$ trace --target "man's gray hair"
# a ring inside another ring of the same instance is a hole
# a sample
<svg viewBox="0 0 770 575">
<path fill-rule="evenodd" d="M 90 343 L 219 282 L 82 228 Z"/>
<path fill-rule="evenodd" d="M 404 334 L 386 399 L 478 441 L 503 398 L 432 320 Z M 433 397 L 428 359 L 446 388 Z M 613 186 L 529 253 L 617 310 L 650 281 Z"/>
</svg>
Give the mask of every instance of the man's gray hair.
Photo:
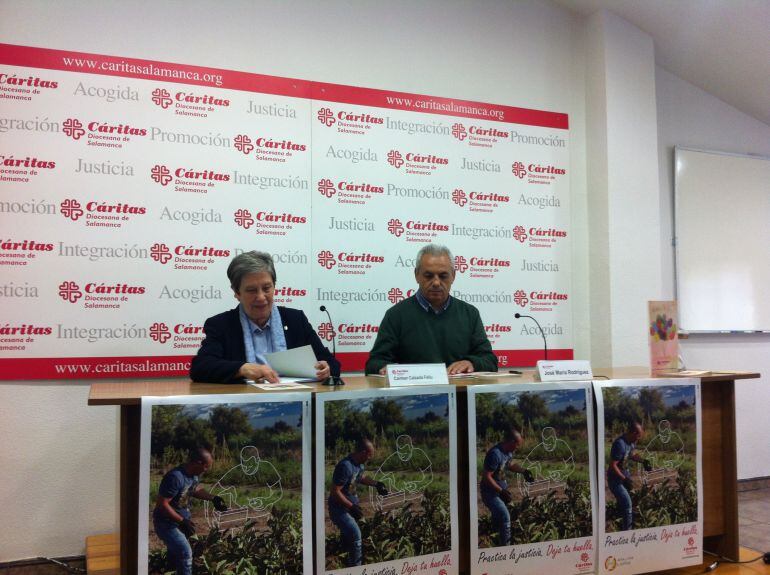
<svg viewBox="0 0 770 575">
<path fill-rule="evenodd" d="M 420 266 L 423 256 L 427 255 L 437 257 L 445 256 L 449 258 L 453 271 L 454 269 L 454 258 L 450 250 L 446 246 L 435 244 L 427 244 L 419 250 L 415 262 L 415 273 L 419 273 Z"/>
<path fill-rule="evenodd" d="M 274 284 L 276 283 L 276 274 L 273 259 L 271 255 L 265 252 L 255 251 L 249 251 L 238 255 L 232 259 L 227 269 L 227 275 L 233 291 L 237 293 L 244 277 L 248 274 L 266 272 L 271 276 Z"/>
</svg>

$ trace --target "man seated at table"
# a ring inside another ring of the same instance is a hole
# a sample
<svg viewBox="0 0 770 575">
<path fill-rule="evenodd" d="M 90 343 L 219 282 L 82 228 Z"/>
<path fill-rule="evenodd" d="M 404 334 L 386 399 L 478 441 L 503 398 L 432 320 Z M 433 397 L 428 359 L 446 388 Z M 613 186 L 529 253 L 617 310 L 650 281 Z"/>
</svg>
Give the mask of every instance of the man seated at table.
<svg viewBox="0 0 770 575">
<path fill-rule="evenodd" d="M 448 248 L 430 243 L 419 251 L 416 259 L 415 278 L 419 287 L 415 295 L 396 304 L 387 311 L 381 323 L 377 336 L 366 365 L 366 374 L 385 373 L 386 364 L 401 363 L 445 363 L 449 375 L 483 371 L 497 371 L 497 358 L 493 353 L 477 308 L 450 295 L 450 290 L 455 277 L 454 260 Z"/>
</svg>

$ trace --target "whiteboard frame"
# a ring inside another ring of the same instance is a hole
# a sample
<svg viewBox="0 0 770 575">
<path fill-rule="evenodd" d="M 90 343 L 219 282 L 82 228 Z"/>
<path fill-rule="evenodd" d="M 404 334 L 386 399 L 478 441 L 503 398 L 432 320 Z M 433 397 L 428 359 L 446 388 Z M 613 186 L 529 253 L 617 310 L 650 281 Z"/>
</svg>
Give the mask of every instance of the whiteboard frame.
<svg viewBox="0 0 770 575">
<path fill-rule="evenodd" d="M 679 239 L 678 226 L 680 204 L 679 199 L 679 192 L 677 184 L 677 172 L 676 168 L 678 151 L 685 151 L 757 160 L 770 161 L 770 157 L 759 155 L 745 154 L 675 145 L 673 149 L 673 159 L 672 163 L 673 171 L 673 217 L 672 242 L 674 250 L 674 284 L 675 298 L 679 303 L 680 295 L 680 280 L 681 276 L 680 269 Z M 755 330 L 683 330 L 679 325 L 679 332 L 687 334 L 715 334 L 738 333 L 745 334 L 770 333 L 770 325 L 767 329 Z"/>
</svg>

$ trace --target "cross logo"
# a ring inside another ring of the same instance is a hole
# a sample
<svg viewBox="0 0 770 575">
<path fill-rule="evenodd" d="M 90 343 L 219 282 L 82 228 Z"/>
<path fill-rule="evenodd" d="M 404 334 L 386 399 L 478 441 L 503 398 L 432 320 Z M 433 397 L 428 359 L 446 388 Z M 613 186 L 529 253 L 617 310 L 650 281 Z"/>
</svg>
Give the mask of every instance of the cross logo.
<svg viewBox="0 0 770 575">
<path fill-rule="evenodd" d="M 60 203 L 60 210 L 62 215 L 76 222 L 84 213 L 80 203 L 76 200 L 71 199 L 67 199 Z"/>
<path fill-rule="evenodd" d="M 161 322 L 156 322 L 151 325 L 149 329 L 150 337 L 153 341 L 163 344 L 171 338 L 171 334 L 169 328 L 165 323 Z"/>
<path fill-rule="evenodd" d="M 172 178 L 170 170 L 166 166 L 160 165 L 155 165 L 151 170 L 151 179 L 157 183 L 159 183 L 163 186 L 167 185 L 171 182 Z"/>
<path fill-rule="evenodd" d="M 70 303 L 74 304 L 82 297 L 82 293 L 79 287 L 75 282 L 71 281 L 66 281 L 58 286 L 59 288 L 58 295 L 64 300 Z"/>
<path fill-rule="evenodd" d="M 454 269 L 460 272 L 460 273 L 464 273 L 469 267 L 466 259 L 464 256 L 455 256 L 454 260 Z"/>
<path fill-rule="evenodd" d="M 404 164 L 403 156 L 399 151 L 395 150 L 390 150 L 387 155 L 387 160 L 389 164 L 398 169 Z"/>
<path fill-rule="evenodd" d="M 466 193 L 461 189 L 455 189 L 452 194 L 452 200 L 457 206 L 464 207 L 468 200 Z"/>
<path fill-rule="evenodd" d="M 514 302 L 521 307 L 525 307 L 529 301 L 529 299 L 524 291 L 520 289 L 514 293 Z"/>
<path fill-rule="evenodd" d="M 452 136 L 461 141 L 467 138 L 467 134 L 466 129 L 463 124 L 459 123 L 455 123 L 452 127 Z"/>
<path fill-rule="evenodd" d="M 513 230 L 513 238 L 521 243 L 525 242 L 528 236 L 524 227 L 519 225 L 516 225 Z"/>
<path fill-rule="evenodd" d="M 254 147 L 250 138 L 246 135 L 239 135 L 234 138 L 234 147 L 238 150 L 247 155 L 253 151 Z"/>
<path fill-rule="evenodd" d="M 332 269 L 336 265 L 336 261 L 332 253 L 328 250 L 324 250 L 318 253 L 318 263 L 323 267 L 328 270 Z"/>
<path fill-rule="evenodd" d="M 245 209 L 240 209 L 235 212 L 234 217 L 234 221 L 238 226 L 248 230 L 254 223 L 254 220 L 249 210 Z"/>
<path fill-rule="evenodd" d="M 319 337 L 323 340 L 329 341 L 333 340 L 336 334 L 335 333 L 332 324 L 329 322 L 325 322 L 318 325 L 318 333 Z"/>
<path fill-rule="evenodd" d="M 319 109 L 317 117 L 320 122 L 330 128 L 336 121 L 332 112 L 330 108 L 326 107 Z"/>
<path fill-rule="evenodd" d="M 162 89 L 158 88 L 152 92 L 152 102 L 166 110 L 173 102 L 170 93 L 166 89 Z"/>
<path fill-rule="evenodd" d="M 695 542 L 694 540 L 695 539 L 691 537 L 689 538 L 688 539 L 688 545 L 693 546 Z"/>
<path fill-rule="evenodd" d="M 398 218 L 394 218 L 389 221 L 387 227 L 387 231 L 399 238 L 404 232 L 404 228 L 402 223 Z"/>
<path fill-rule="evenodd" d="M 527 171 L 523 163 L 517 161 L 512 164 L 512 173 L 521 180 L 527 175 Z"/>
<path fill-rule="evenodd" d="M 588 553 L 584 552 L 581 555 L 581 561 L 584 563 L 588 562 L 589 558 L 589 557 Z"/>
<path fill-rule="evenodd" d="M 63 124 L 63 132 L 68 136 L 75 140 L 79 140 L 85 133 L 82 123 L 76 119 L 71 118 L 66 120 Z"/>
<path fill-rule="evenodd" d="M 327 178 L 328 179 L 322 179 L 318 181 L 318 191 L 327 198 L 330 198 L 337 193 L 331 180 Z"/>
<path fill-rule="evenodd" d="M 401 289 L 393 287 L 389 290 L 387 295 L 388 299 L 391 303 L 395 304 L 405 299 L 404 295 Z"/>
<path fill-rule="evenodd" d="M 150 250 L 150 255 L 153 260 L 162 264 L 165 264 L 172 259 L 172 255 L 169 248 L 165 244 L 161 243 L 155 243 Z"/>
</svg>

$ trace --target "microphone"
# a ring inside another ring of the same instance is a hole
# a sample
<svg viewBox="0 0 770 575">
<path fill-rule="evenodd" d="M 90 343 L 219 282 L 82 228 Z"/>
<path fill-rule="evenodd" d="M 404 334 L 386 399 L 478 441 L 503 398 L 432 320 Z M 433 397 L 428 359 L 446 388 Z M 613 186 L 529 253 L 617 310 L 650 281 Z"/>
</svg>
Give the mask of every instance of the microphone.
<svg viewBox="0 0 770 575">
<path fill-rule="evenodd" d="M 332 331 L 333 339 L 332 337 L 333 350 L 332 354 L 336 357 L 336 332 L 333 327 L 333 323 L 329 312 L 325 305 L 321 305 L 319 309 L 321 312 L 325 312 L 328 318 L 330 326 L 332 327 Z"/>
<path fill-rule="evenodd" d="M 332 355 L 336 360 L 336 331 L 329 312 L 325 305 L 321 305 L 319 309 L 321 312 L 325 312 L 328 318 L 332 331 L 333 338 L 332 339 L 333 348 Z M 345 385 L 345 383 L 340 376 L 336 376 L 330 375 L 330 377 L 322 384 L 330 386 Z"/>
<path fill-rule="evenodd" d="M 544 360 L 547 360 L 547 342 L 545 334 L 541 326 L 537 320 L 533 316 L 529 315 L 519 314 L 521 313 L 515 313 L 514 317 L 517 319 L 524 317 L 532 319 L 536 324 L 539 330 L 544 342 Z"/>
</svg>

